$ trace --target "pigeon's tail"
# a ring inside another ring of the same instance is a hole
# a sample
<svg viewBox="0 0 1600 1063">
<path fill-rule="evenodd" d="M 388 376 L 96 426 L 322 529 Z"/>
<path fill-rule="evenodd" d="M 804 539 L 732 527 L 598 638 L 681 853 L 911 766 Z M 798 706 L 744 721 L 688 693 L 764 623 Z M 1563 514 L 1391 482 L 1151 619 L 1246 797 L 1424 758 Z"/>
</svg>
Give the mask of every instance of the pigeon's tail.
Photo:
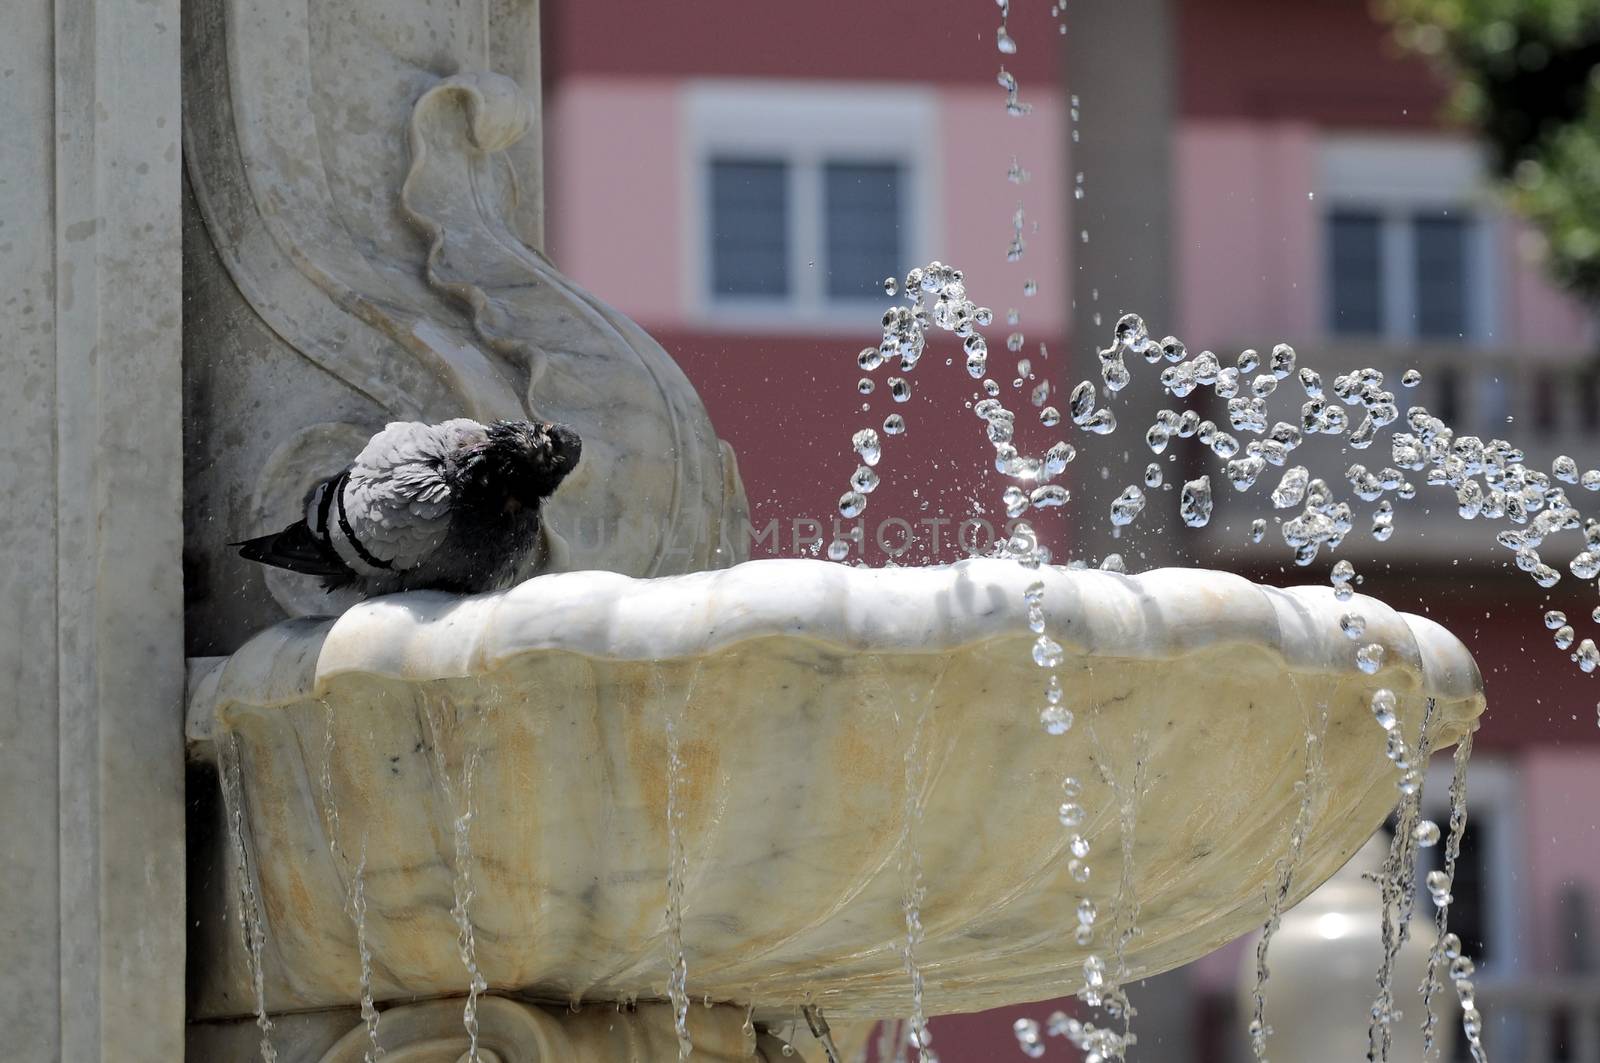
<svg viewBox="0 0 1600 1063">
<path fill-rule="evenodd" d="M 232 544 L 239 548 L 240 555 L 251 561 L 300 573 L 325 577 L 325 585 L 332 589 L 352 580 L 355 574 L 328 544 L 315 536 L 303 520 L 289 526 L 280 532 Z"/>
</svg>

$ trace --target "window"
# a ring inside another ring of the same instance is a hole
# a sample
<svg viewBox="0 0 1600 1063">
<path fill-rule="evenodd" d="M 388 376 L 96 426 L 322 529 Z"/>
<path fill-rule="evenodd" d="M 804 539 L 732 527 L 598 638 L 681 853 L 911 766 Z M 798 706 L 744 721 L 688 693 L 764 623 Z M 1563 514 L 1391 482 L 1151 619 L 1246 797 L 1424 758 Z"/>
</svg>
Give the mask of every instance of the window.
<svg viewBox="0 0 1600 1063">
<path fill-rule="evenodd" d="M 711 293 L 716 301 L 753 297 L 786 300 L 800 295 L 791 272 L 791 245 L 804 240 L 790 238 L 795 219 L 789 190 L 791 183 L 821 181 L 822 231 L 821 256 L 808 252 L 807 269 L 821 270 L 823 295 L 830 300 L 881 300 L 883 279 L 909 268 L 902 255 L 903 206 L 903 166 L 897 162 L 823 161 L 819 172 L 809 173 L 785 159 L 738 159 L 719 157 L 708 160 Z"/>
<path fill-rule="evenodd" d="M 692 300 L 709 326 L 825 329 L 859 327 L 861 309 L 882 303 L 884 277 L 903 275 L 937 241 L 926 230 L 927 152 L 936 124 L 932 101 L 922 90 L 759 83 L 703 82 L 687 92 L 692 197 L 686 215 L 700 236 L 692 240 L 689 276 L 696 287 Z"/>
<path fill-rule="evenodd" d="M 829 162 L 824 164 L 824 212 L 825 216 L 827 292 L 831 298 L 882 298 L 882 279 L 905 272 L 900 249 L 902 221 L 900 196 L 901 166 L 894 163 L 861 163 Z"/>
<path fill-rule="evenodd" d="M 1328 253 L 1328 329 L 1335 335 L 1459 342 L 1472 337 L 1473 324 L 1468 310 L 1473 286 L 1472 231 L 1477 222 L 1460 212 L 1434 211 L 1386 215 L 1370 209 L 1336 209 L 1328 215 L 1326 238 Z"/>
<path fill-rule="evenodd" d="M 1469 327 L 1467 312 L 1468 289 L 1471 282 L 1469 271 L 1468 222 L 1461 216 L 1442 213 L 1417 215 L 1412 220 L 1415 250 L 1416 332 L 1419 337 L 1431 339 L 1454 339 L 1466 337 Z"/>
<path fill-rule="evenodd" d="M 1381 237 L 1382 218 L 1373 212 L 1335 211 L 1328 219 L 1329 274 L 1329 330 L 1338 335 L 1379 335 L 1383 330 L 1383 291 Z"/>
<path fill-rule="evenodd" d="M 782 296 L 790 290 L 788 220 L 789 222 L 788 165 L 784 160 L 750 160 L 714 159 L 710 165 L 713 290 L 718 296 Z"/>
<path fill-rule="evenodd" d="M 1475 146 L 1444 140 L 1420 143 L 1369 138 L 1329 138 L 1322 147 L 1320 201 L 1328 204 L 1324 221 L 1326 326 L 1331 335 L 1393 342 L 1480 343 L 1493 339 L 1498 314 L 1493 217 L 1477 209 L 1484 168 Z"/>
</svg>

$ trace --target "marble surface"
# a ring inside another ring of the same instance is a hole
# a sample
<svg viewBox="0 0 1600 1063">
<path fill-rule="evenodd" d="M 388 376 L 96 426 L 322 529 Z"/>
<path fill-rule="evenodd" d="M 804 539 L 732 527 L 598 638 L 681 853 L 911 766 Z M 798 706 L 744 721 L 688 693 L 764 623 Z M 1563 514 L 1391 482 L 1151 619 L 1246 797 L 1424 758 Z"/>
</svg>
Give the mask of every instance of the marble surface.
<svg viewBox="0 0 1600 1063">
<path fill-rule="evenodd" d="M 184 6 L 185 307 L 184 334 L 186 584 L 190 654 L 227 652 L 282 616 L 338 612 L 350 601 L 323 594 L 315 578 L 268 573 L 238 557 L 229 543 L 279 529 L 297 518 L 309 486 L 350 462 L 363 440 L 393 420 L 536 418 L 569 422 L 584 439 L 584 461 L 546 507 L 546 528 L 559 542 L 546 569 L 602 568 L 643 577 L 730 565 L 748 556 L 745 498 L 732 453 L 719 439 L 693 386 L 667 353 L 628 318 L 567 279 L 543 253 L 537 0 L 218 0 Z"/>
<path fill-rule="evenodd" d="M 20 1060 L 175 1060 L 183 1054 L 184 912 L 181 389 L 179 3 L 175 0 L 37 0 L 0 9 L 0 423 L 0 819 L 0 1058 Z"/>
<path fill-rule="evenodd" d="M 478 1001 L 479 1049 L 481 1063 L 578 1063 L 676 1061 L 678 1049 L 669 1005 L 647 1004 L 625 1010 L 599 1004 L 574 1012 L 491 996 Z M 384 1010 L 378 1031 L 385 1059 L 394 1063 L 461 1063 L 470 1045 L 464 1026 L 461 999 L 428 1001 Z M 788 1055 L 783 1052 L 784 1040 L 744 1029 L 745 1011 L 739 1008 L 706 1008 L 696 1005 L 687 1016 L 696 1059 L 714 1063 L 800 1063 L 823 1058 L 808 1035 L 796 1037 Z M 275 1024 L 273 1041 L 278 1063 L 362 1063 L 370 1046 L 367 1028 L 353 1011 L 328 1011 L 281 1017 Z M 195 1023 L 189 1034 L 189 1059 L 208 1060 L 259 1060 L 259 1032 L 253 1023 Z"/>
<path fill-rule="evenodd" d="M 265 985 L 275 1012 L 350 1003 L 357 985 L 355 934 L 342 906 L 356 852 L 366 849 L 367 930 L 379 1000 L 465 990 L 450 910 L 463 765 L 473 763 L 470 873 L 479 963 L 492 986 L 555 1001 L 665 997 L 668 722 L 679 745 L 686 867 L 682 932 L 692 998 L 757 1006 L 757 1016 L 783 1016 L 809 998 L 840 1019 L 907 1013 L 909 988 L 900 960 L 905 838 L 925 870 L 923 966 L 929 1012 L 954 1012 L 1051 997 L 1076 988 L 1085 951 L 1071 942 L 1071 908 L 1081 891 L 1097 899 L 1107 925 L 1136 902 L 1141 933 L 1126 951 L 1130 978 L 1163 971 L 1209 951 L 1262 922 L 1264 887 L 1288 841 L 1308 728 L 1326 706 L 1325 776 L 1294 895 L 1323 883 L 1379 826 L 1395 799 L 1395 775 L 1366 702 L 1379 686 L 1399 694 L 1402 725 L 1414 737 L 1430 697 L 1435 748 L 1458 740 L 1484 708 L 1480 676 L 1467 650 L 1440 626 L 1360 596 L 1341 604 L 1326 587 L 1273 590 L 1224 573 L 1169 569 L 1131 577 L 976 560 L 941 568 L 871 570 L 792 559 L 648 581 L 600 571 L 545 575 L 502 593 L 462 599 L 423 592 L 364 602 L 335 620 L 298 619 L 264 631 L 228 659 L 195 663 L 188 732 L 201 756 L 225 734 L 240 749 L 253 871 L 269 920 Z M 195 1016 L 248 1014 L 247 972 L 232 928 L 219 917 L 231 885 L 219 876 L 197 916 Z M 1021 591 L 1042 576 L 1050 633 L 1066 647 L 1061 677 L 1078 723 L 1065 737 L 1046 736 L 1038 723 L 1044 675 L 1033 663 Z M 1063 774 L 1083 780 L 1094 873 L 1087 887 L 1070 880 L 1057 808 Z M 1378 675 L 1361 673 L 1336 618 L 1353 609 L 1387 652 Z M 1131 813 L 1134 894 L 1120 894 L 1123 810 Z M 321 797 L 325 771 L 337 811 L 336 827 Z"/>
</svg>

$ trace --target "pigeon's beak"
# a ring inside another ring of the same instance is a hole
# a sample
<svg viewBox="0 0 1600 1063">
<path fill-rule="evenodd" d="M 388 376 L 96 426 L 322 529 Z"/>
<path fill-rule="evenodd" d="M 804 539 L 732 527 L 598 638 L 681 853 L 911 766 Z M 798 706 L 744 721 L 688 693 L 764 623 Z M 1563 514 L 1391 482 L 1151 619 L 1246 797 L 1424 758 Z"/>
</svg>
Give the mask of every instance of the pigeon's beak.
<svg viewBox="0 0 1600 1063">
<path fill-rule="evenodd" d="M 552 423 L 547 426 L 556 468 L 562 476 L 569 474 L 579 463 L 582 451 L 582 442 L 576 431 L 566 424 Z"/>
</svg>

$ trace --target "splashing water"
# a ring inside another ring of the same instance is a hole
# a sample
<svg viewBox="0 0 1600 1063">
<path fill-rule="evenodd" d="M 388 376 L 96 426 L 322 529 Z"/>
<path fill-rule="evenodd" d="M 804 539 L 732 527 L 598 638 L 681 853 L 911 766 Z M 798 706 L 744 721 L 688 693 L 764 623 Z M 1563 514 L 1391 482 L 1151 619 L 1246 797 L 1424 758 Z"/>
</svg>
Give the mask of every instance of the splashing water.
<svg viewBox="0 0 1600 1063">
<path fill-rule="evenodd" d="M 1517 551 L 1518 564 L 1544 586 L 1560 578 L 1533 550 L 1555 532 L 1583 528 L 1592 555 L 1600 555 L 1600 519 L 1583 523 L 1562 489 L 1522 463 L 1522 453 L 1503 440 L 1456 439 L 1452 429 L 1421 407 L 1411 407 L 1402 423 L 1393 394 L 1382 389 L 1383 374 L 1371 368 L 1337 376 L 1326 391 L 1319 372 L 1298 364 L 1293 348 L 1279 343 L 1265 359 L 1250 350 L 1226 367 L 1209 351 L 1192 356 L 1175 336 L 1155 342 L 1137 314 L 1119 318 L 1110 345 L 1098 353 L 1108 402 L 1132 382 L 1127 355 L 1166 364 L 1159 383 L 1168 394 L 1181 399 L 1204 385 L 1230 400 L 1248 385 L 1250 397 L 1230 408 L 1230 426 L 1252 438 L 1243 443 L 1193 411 L 1161 410 L 1145 435 L 1152 452 L 1161 454 L 1172 437 L 1197 438 L 1225 467 L 1227 481 L 1242 495 L 1256 487 L 1268 465 L 1286 466 L 1288 457 L 1312 434 L 1341 435 L 1355 450 L 1374 446 L 1378 431 L 1400 422 L 1412 432 L 1393 432 L 1391 451 L 1395 466 L 1372 471 L 1357 462 L 1343 475 L 1360 501 L 1380 502 L 1371 527 L 1376 540 L 1385 540 L 1394 532 L 1394 505 L 1383 494 L 1407 501 L 1419 494 L 1400 469 L 1426 470 L 1425 483 L 1456 492 L 1464 519 L 1504 518 L 1528 528 L 1500 531 L 1496 541 Z M 990 349 L 980 330 L 994 315 L 968 299 L 961 270 L 934 262 L 908 272 L 904 289 L 908 303 L 885 312 L 882 342 L 862 364 L 870 370 L 898 358 L 901 373 L 910 373 L 922 358 L 930 328 L 953 333 L 962 341 L 968 373 L 988 396 L 973 405 L 999 472 L 1010 478 L 1001 502 L 1014 523 L 996 553 L 1035 569 L 1051 559 L 1023 515 L 1067 504 L 1071 494 L 1057 482 L 1078 452 L 1063 439 L 1037 457 L 1021 454 L 1014 443 L 1015 414 L 1000 401 L 1001 390 L 989 374 Z M 1270 505 L 1297 512 L 1280 523 L 1281 536 L 1298 566 L 1311 565 L 1323 547 L 1335 549 L 1356 529 L 1352 506 L 1304 466 L 1293 466 L 1276 481 Z M 1034 583 L 1026 594 L 1035 663 L 1047 671 L 1042 726 L 1053 735 L 1071 730 L 1071 710 L 1063 705 L 1055 670 L 1064 652 L 1043 626 L 1043 584 Z M 1094 382 L 1085 380 L 1072 389 L 1067 420 L 1043 409 L 1040 420 L 1050 428 L 1067 421 L 1091 436 L 1115 432 L 1116 414 L 1100 402 Z M 1419 740 L 1417 755 L 1383 721 L 1393 717 L 1391 693 L 1380 691 L 1373 707 L 1400 775 L 1400 795 L 1412 808 L 1421 785 L 1420 761 L 1428 735 Z M 1392 928 L 1385 950 L 1406 939 L 1415 884 L 1396 863 L 1386 877 Z M 1205 527 L 1215 511 L 1209 474 L 1187 481 L 1179 494 L 1179 517 L 1190 527 Z M 1340 622 L 1353 643 L 1351 667 L 1374 676 L 1383 669 L 1385 646 L 1361 641 L 1366 619 L 1351 611 Z M 1269 396 L 1286 393 L 1277 383 L 1294 378 L 1305 395 L 1298 424 L 1270 419 Z M 1394 1015 L 1391 988 L 1381 991 L 1373 1026 L 1375 1058 L 1384 1058 Z M 1133 486 L 1113 506 L 1113 526 L 1129 525 L 1145 510 Z M 1347 561 L 1335 566 L 1332 582 L 1336 598 L 1349 602 L 1360 579 Z M 858 454 L 875 469 L 882 459 L 882 440 L 868 428 L 853 440 Z M 1590 640 L 1574 649 L 1572 659 L 1585 671 L 1600 668 L 1600 652 Z M 854 518 L 866 510 L 868 494 L 852 489 L 841 500 L 841 512 Z M 1411 816 L 1398 845 L 1414 854 L 1418 816 Z M 1092 955 L 1085 969 L 1086 984 L 1103 981 L 1103 961 Z M 1063 825 L 1073 830 L 1088 813 L 1063 805 Z M 1089 871 L 1085 853 L 1074 856 L 1073 875 L 1083 882 Z M 1579 574 L 1600 566 L 1581 555 L 1573 560 Z M 1482 475 L 1492 488 L 1465 488 L 1465 478 Z M 1265 522 L 1257 519 L 1251 538 L 1260 541 Z M 1343 402 L 1364 410 L 1357 424 Z"/>
<path fill-rule="evenodd" d="M 1292 888 L 1294 872 L 1299 863 L 1305 840 L 1315 818 L 1316 804 L 1325 781 L 1323 749 L 1329 720 L 1329 709 L 1325 702 L 1320 705 L 1309 726 L 1305 738 L 1305 765 L 1302 777 L 1296 786 L 1300 793 L 1300 802 L 1290 830 L 1286 854 L 1276 863 L 1277 880 L 1269 895 L 1269 913 L 1256 948 L 1256 975 L 1252 994 L 1253 1010 L 1248 1030 L 1254 1059 L 1267 1063 L 1267 1043 L 1272 1031 L 1265 1021 L 1266 989 L 1270 976 L 1268 957 L 1271 943 L 1281 923 L 1282 912 Z"/>
<path fill-rule="evenodd" d="M 474 894 L 472 870 L 473 865 L 470 832 L 473 815 L 473 780 L 481 748 L 475 745 L 463 754 L 459 784 L 452 784 L 446 756 L 446 705 L 430 702 L 424 705 L 423 718 L 434 753 L 438 782 L 447 805 L 454 814 L 453 827 L 454 849 L 452 887 L 453 893 L 452 918 L 457 927 L 459 956 L 468 976 L 468 997 L 463 1009 L 463 1025 L 468 1035 L 469 1049 L 463 1058 L 466 1063 L 481 1063 L 479 1044 L 478 998 L 489 987 L 477 964 L 475 933 L 469 908 Z"/>
<path fill-rule="evenodd" d="M 356 931 L 359 972 L 360 1011 L 368 1033 L 369 1045 L 364 1054 L 364 1063 L 373 1063 L 385 1053 L 379 1042 L 379 1015 L 373 999 L 372 982 L 372 958 L 366 935 L 366 906 L 364 876 L 367 860 L 367 836 L 363 834 L 359 860 L 353 869 L 346 895 L 346 910 Z M 335 750 L 334 712 L 331 706 L 324 701 L 325 729 L 320 776 L 320 793 L 330 855 L 336 867 L 349 865 L 340 840 L 340 818 L 333 791 L 333 765 Z"/>
<path fill-rule="evenodd" d="M 248 856 L 243 820 L 243 796 L 238 736 L 230 730 L 218 744 L 222 797 L 238 888 L 235 900 L 236 916 L 249 965 L 257 1026 L 261 1034 L 259 1049 L 263 1063 L 276 1063 L 278 1057 L 271 1040 L 272 1024 L 266 1008 L 263 958 L 266 936 L 266 928 Z"/>
</svg>

